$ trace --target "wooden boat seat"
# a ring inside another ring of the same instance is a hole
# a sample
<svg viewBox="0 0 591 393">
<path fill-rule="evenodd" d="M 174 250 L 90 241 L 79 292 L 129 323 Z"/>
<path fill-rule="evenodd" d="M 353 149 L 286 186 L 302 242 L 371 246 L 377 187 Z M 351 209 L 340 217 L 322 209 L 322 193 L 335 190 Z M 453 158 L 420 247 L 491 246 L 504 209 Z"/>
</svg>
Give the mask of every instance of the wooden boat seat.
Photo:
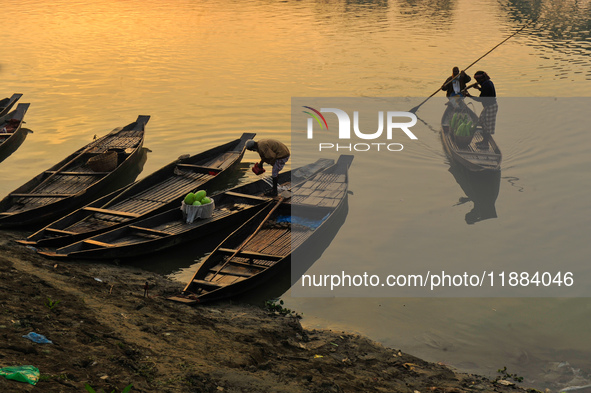
<svg viewBox="0 0 591 393">
<path fill-rule="evenodd" d="M 76 232 L 68 231 L 52 228 L 46 228 L 45 231 L 51 232 L 59 234 L 70 235 L 77 235 L 77 233 Z"/>
<path fill-rule="evenodd" d="M 230 260 L 229 263 L 233 265 L 243 266 L 245 267 L 254 268 L 258 268 L 262 270 L 263 270 L 269 267 L 268 266 L 251 263 L 237 261 L 233 260 Z"/>
<path fill-rule="evenodd" d="M 129 228 L 137 231 L 155 235 L 164 236 L 169 236 L 173 234 L 168 232 L 167 232 L 148 228 L 135 226 L 130 224 Z"/>
<path fill-rule="evenodd" d="M 194 172 L 203 173 L 209 174 L 209 172 L 215 172 L 216 174 L 221 172 L 222 170 L 223 169 L 212 167 L 203 166 L 191 164 L 177 164 L 177 167 L 181 169 L 184 168 L 190 169 Z"/>
<path fill-rule="evenodd" d="M 197 302 L 197 301 L 185 297 L 177 296 L 174 296 L 167 298 L 169 300 L 187 304 L 190 305 L 196 304 Z"/>
<path fill-rule="evenodd" d="M 21 197 L 28 198 L 32 197 L 33 198 L 63 198 L 70 197 L 77 194 L 50 194 L 44 193 L 46 194 L 40 193 L 29 194 L 25 193 L 13 193 L 8 195 L 11 197 L 17 198 Z"/>
<path fill-rule="evenodd" d="M 477 149 L 472 149 L 470 150 L 461 150 L 461 153 L 464 154 L 469 154 L 487 156 L 499 156 L 499 154 L 489 149 L 485 150 Z"/>
<path fill-rule="evenodd" d="M 218 288 L 222 287 L 222 285 L 208 281 L 196 279 L 195 278 L 192 282 L 200 286 L 206 286 L 211 287 Z"/>
<path fill-rule="evenodd" d="M 107 248 L 109 247 L 113 247 L 114 245 L 112 244 L 101 242 L 90 239 L 87 239 L 82 241 L 86 244 L 88 244 L 103 247 Z"/>
<path fill-rule="evenodd" d="M 228 275 L 229 276 L 244 277 L 248 278 L 253 276 L 255 274 L 251 273 L 234 271 L 228 271 L 224 269 L 218 271 L 217 269 L 213 268 L 209 270 L 213 273 Z"/>
<path fill-rule="evenodd" d="M 481 159 L 477 157 L 469 157 L 469 160 L 472 162 L 477 163 L 483 165 L 497 165 L 498 163 L 498 159 L 485 159 L 487 158 Z"/>
<path fill-rule="evenodd" d="M 43 173 L 50 174 L 55 174 L 67 176 L 94 176 L 107 175 L 111 173 L 112 172 L 66 172 L 50 171 L 46 171 Z"/>
<path fill-rule="evenodd" d="M 272 198 L 262 197 L 246 194 L 240 193 L 230 191 L 226 191 L 225 194 L 231 196 L 240 197 L 248 199 L 258 200 L 263 201 L 268 201 Z"/>
<path fill-rule="evenodd" d="M 265 260 L 271 260 L 276 261 L 280 260 L 284 258 L 284 256 L 280 255 L 265 254 L 261 253 L 246 251 L 241 251 L 236 255 L 239 257 L 249 258 L 253 258 Z M 234 254 L 238 250 L 223 248 L 219 248 L 218 251 L 223 253 Z"/>
<path fill-rule="evenodd" d="M 140 214 L 121 211 L 91 207 L 84 207 L 83 210 L 95 212 L 100 213 L 117 216 L 133 218 L 137 218 L 141 216 Z"/>
</svg>

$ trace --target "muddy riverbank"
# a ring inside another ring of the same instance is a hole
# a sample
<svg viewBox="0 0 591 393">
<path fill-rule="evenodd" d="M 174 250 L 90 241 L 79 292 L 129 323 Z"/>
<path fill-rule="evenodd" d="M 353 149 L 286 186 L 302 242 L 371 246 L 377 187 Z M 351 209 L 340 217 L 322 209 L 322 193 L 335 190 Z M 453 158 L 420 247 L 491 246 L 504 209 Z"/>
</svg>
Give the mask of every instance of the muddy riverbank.
<svg viewBox="0 0 591 393">
<path fill-rule="evenodd" d="M 526 391 L 505 380 L 494 381 L 478 376 L 458 373 L 440 364 L 429 363 L 393 348 L 387 348 L 366 338 L 345 332 L 308 330 L 303 329 L 298 318 L 251 306 L 223 303 L 192 308 L 166 300 L 167 296 L 177 293 L 183 285 L 159 275 L 135 268 L 106 264 L 52 261 L 39 256 L 30 249 L 14 243 L 20 234 L 3 232 L 0 247 L 0 362 L 1 366 L 32 365 L 40 369 L 41 379 L 35 386 L 0 378 L 0 392 L 82 392 L 86 383 L 98 390 L 121 392 L 126 385 L 133 384 L 132 392 L 445 392 L 496 392 Z M 36 344 L 21 336 L 34 332 L 47 336 L 54 344 Z M 146 298 L 143 287 L 147 279 L 151 287 Z"/>
</svg>

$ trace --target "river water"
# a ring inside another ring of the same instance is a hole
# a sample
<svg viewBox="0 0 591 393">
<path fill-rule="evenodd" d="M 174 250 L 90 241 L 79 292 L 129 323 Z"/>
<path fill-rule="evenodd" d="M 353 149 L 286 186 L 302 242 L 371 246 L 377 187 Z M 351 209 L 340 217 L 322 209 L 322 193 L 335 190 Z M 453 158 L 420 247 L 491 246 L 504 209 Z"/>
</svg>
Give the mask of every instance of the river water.
<svg viewBox="0 0 591 393">
<path fill-rule="evenodd" d="M 591 5 L 589 1 L 464 0 L 286 1 L 123 1 L 7 0 L 2 4 L 9 11 L 11 28 L 4 31 L 0 73 L 5 97 L 15 92 L 24 93 L 21 102 L 31 102 L 25 125 L 33 131 L 17 152 L 0 164 L 0 193 L 4 195 L 99 135 L 134 121 L 138 114 L 150 114 L 145 145 L 150 151 L 140 178 L 187 152 L 193 154 L 228 141 L 247 131 L 289 142 L 291 137 L 291 101 L 293 97 L 398 97 L 411 108 L 435 91 L 456 65 L 464 68 L 529 21 L 536 20 L 469 70 L 485 69 L 492 77 L 499 97 L 523 98 L 529 104 L 541 98 L 539 117 L 511 128 L 501 121 L 495 137 L 505 155 L 494 201 L 495 217 L 468 223 L 476 198 L 447 161 L 437 134 L 439 118 L 429 109 L 442 103 L 434 99 L 417 113 L 424 120 L 418 126 L 419 142 L 388 161 L 388 179 L 375 173 L 383 161 L 358 154 L 352 164 L 348 215 L 330 246 L 315 266 L 339 266 L 348 245 L 378 253 L 396 244 L 398 254 L 390 263 L 400 266 L 435 259 L 452 252 L 447 237 L 475 236 L 492 241 L 478 243 L 482 255 L 494 255 L 502 266 L 524 260 L 584 262 L 588 258 L 590 170 L 589 135 L 579 121 L 565 128 L 560 114 L 544 97 L 589 99 L 591 95 Z M 283 294 L 287 306 L 304 314 L 303 325 L 359 332 L 395 348 L 466 371 L 495 377 L 502 366 L 524 377 L 526 384 L 550 389 L 591 384 L 590 301 L 586 298 L 560 298 L 302 297 Z M 182 281 L 189 279 L 195 260 L 207 250 L 190 250 L 173 258 L 163 255 L 152 267 Z M 390 184 L 386 195 L 375 196 L 376 181 Z M 255 178 L 244 163 L 239 183 Z M 382 206 L 387 203 L 394 215 L 384 219 Z M 373 239 L 360 234 L 372 230 L 383 234 Z M 257 159 L 252 153 L 246 153 L 245 163 Z"/>
</svg>

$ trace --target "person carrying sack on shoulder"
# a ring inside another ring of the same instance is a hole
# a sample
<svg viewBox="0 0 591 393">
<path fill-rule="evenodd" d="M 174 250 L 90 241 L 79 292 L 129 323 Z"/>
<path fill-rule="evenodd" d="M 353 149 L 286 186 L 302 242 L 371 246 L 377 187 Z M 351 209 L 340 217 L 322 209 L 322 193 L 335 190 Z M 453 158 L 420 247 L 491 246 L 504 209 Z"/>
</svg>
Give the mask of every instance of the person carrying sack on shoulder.
<svg viewBox="0 0 591 393">
<path fill-rule="evenodd" d="M 259 168 L 263 168 L 263 162 L 273 166 L 272 171 L 273 189 L 265 195 L 274 196 L 278 196 L 278 175 L 290 158 L 290 151 L 286 145 L 279 141 L 271 139 L 262 139 L 257 142 L 253 140 L 247 140 L 245 146 L 247 150 L 258 152 L 261 160 L 258 164 Z"/>
</svg>

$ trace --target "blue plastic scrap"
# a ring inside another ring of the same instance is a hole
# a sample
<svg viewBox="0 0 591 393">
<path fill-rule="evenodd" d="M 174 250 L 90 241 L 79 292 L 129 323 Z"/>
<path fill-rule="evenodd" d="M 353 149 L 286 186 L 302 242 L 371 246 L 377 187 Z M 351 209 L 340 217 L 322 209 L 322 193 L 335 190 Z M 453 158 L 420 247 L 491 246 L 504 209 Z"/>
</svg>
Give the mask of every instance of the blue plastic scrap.
<svg viewBox="0 0 591 393">
<path fill-rule="evenodd" d="M 43 344 L 53 344 L 53 342 L 49 340 L 44 336 L 40 334 L 33 332 L 31 332 L 26 335 L 21 336 L 25 338 L 26 338 L 36 343 Z"/>
<path fill-rule="evenodd" d="M 330 214 L 328 214 L 320 220 L 314 220 L 296 216 L 286 215 L 278 216 L 276 220 L 278 224 L 285 222 L 303 226 L 305 226 L 311 229 L 316 229 L 327 219 Z"/>
</svg>

